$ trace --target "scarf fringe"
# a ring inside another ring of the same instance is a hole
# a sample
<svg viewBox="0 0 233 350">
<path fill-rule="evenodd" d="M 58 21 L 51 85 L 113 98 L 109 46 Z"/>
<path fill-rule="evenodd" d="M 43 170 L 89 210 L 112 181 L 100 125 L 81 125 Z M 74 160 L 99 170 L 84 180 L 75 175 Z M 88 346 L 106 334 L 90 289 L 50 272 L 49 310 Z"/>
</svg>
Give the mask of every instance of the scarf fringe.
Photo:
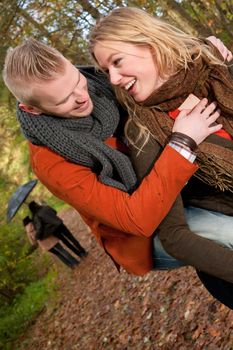
<svg viewBox="0 0 233 350">
<path fill-rule="evenodd" d="M 197 159 L 200 169 L 196 172 L 195 176 L 201 180 L 205 183 L 221 190 L 222 191 L 229 191 L 233 193 L 233 183 L 232 174 L 230 174 L 226 169 L 225 171 L 226 168 L 219 164 L 218 159 L 212 155 L 208 155 L 202 152 L 198 154 Z M 222 162 L 222 158 L 220 161 Z"/>
</svg>

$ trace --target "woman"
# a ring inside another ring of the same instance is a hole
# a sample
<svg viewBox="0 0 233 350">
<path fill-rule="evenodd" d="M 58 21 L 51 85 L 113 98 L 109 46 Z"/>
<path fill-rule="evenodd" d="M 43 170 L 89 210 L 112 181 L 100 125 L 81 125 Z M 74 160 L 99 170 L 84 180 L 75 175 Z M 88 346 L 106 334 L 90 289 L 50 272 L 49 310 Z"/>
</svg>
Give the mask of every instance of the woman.
<svg viewBox="0 0 233 350">
<path fill-rule="evenodd" d="M 205 43 L 155 18 L 136 8 L 121 8 L 112 11 L 108 16 L 100 20 L 92 32 L 90 43 L 91 52 L 95 61 L 101 69 L 107 72 L 120 100 L 128 109 L 131 119 L 128 124 L 128 137 L 134 144 L 134 151 L 135 167 L 141 178 L 146 174 L 145 167 L 151 167 L 158 151 L 158 144 L 163 147 L 171 132 L 173 120 L 167 113 L 178 108 L 192 92 L 200 98 L 206 97 L 211 101 L 216 99 L 222 111 L 221 121 L 224 129 L 208 138 L 208 142 L 203 142 L 196 155 L 201 169 L 196 173 L 199 180 L 194 179 L 192 184 L 185 189 L 186 193 L 185 199 L 187 204 L 198 206 L 211 210 L 209 221 L 215 219 L 218 229 L 223 231 L 223 237 L 215 233 L 211 236 L 213 225 L 202 228 L 207 232 L 197 232 L 228 246 L 232 248 L 233 237 L 232 228 L 233 218 L 214 212 L 223 210 L 224 214 L 233 215 L 232 200 L 233 183 L 232 178 L 233 163 L 232 148 L 233 123 L 231 116 L 233 112 L 233 84 L 228 71 L 219 55 Z M 201 239 L 190 234 L 185 224 L 181 200 L 179 198 L 167 221 L 163 222 L 158 231 L 160 239 L 168 252 L 175 257 L 200 269 L 205 269 L 207 264 L 213 275 L 217 272 L 215 261 L 208 261 L 208 251 L 204 247 Z M 191 229 L 195 231 L 195 224 L 203 211 L 197 208 L 189 207 L 186 211 L 186 216 L 189 221 Z M 152 157 L 144 157 L 148 153 L 147 149 L 153 150 L 153 146 L 157 150 Z M 190 198 L 190 191 L 195 188 L 195 198 Z M 216 261 L 221 260 L 221 255 L 217 255 L 216 249 Z M 140 126 L 139 131 L 135 130 L 135 124 Z M 153 137 L 146 131 L 150 130 Z M 145 162 L 143 171 L 140 169 Z M 217 196 L 219 204 L 215 202 Z M 222 278 L 226 277 L 223 271 Z M 203 195 L 205 200 L 201 203 Z"/>
</svg>

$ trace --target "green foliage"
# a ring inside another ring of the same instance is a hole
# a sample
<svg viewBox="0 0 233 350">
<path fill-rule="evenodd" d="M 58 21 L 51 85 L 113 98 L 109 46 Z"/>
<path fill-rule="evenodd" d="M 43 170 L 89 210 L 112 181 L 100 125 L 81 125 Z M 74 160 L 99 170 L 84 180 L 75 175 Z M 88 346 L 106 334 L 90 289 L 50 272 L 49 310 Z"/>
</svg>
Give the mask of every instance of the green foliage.
<svg viewBox="0 0 233 350">
<path fill-rule="evenodd" d="M 6 350 L 14 349 L 11 346 L 14 339 L 28 327 L 33 320 L 41 311 L 44 308 L 47 301 L 51 295 L 54 295 L 55 287 L 55 279 L 56 275 L 54 271 L 52 271 L 47 274 L 45 278 L 39 280 L 29 284 L 24 290 L 23 293 L 17 295 L 12 304 L 8 307 L 2 308 L 0 315 L 0 348 L 1 346 Z"/>
<path fill-rule="evenodd" d="M 0 348 L 10 349 L 11 345 L 11 340 L 18 336 L 30 323 L 42 309 L 52 290 L 51 280 L 54 273 L 50 271 L 51 260 L 48 255 L 41 255 L 41 252 L 30 245 L 29 243 L 22 224 L 22 218 L 29 214 L 27 205 L 22 205 L 16 215 L 10 223 L 6 224 L 6 218 L 7 204 L 11 196 L 17 187 L 35 177 L 32 173 L 29 161 L 28 145 L 21 134 L 15 115 L 15 106 L 12 110 L 4 104 L 0 108 L 0 144 L 1 148 L 0 159 L 1 164 L 0 175 L 0 287 Z M 42 184 L 38 184 L 28 198 L 27 202 L 34 199 L 38 201 L 45 201 L 58 209 L 62 206 L 62 202 L 54 198 Z M 9 342 L 8 346 L 5 342 Z"/>
<path fill-rule="evenodd" d="M 30 245 L 28 241 L 22 225 L 20 215 L 17 215 L 11 223 L 2 225 L 0 229 L 0 348 L 11 349 L 11 342 L 30 325 L 30 323 L 38 314 L 43 308 L 49 297 L 54 290 L 55 279 L 56 275 L 54 271 L 48 267 L 52 264 L 49 254 L 41 255 L 41 251 Z M 27 214 L 26 210 L 22 208 L 20 214 Z M 59 206 L 59 202 L 53 201 Z M 5 342 L 9 342 L 8 346 Z"/>
<path fill-rule="evenodd" d="M 16 119 L 15 114 L 15 107 L 12 111 L 5 105 L 0 106 L 0 145 L 1 149 L 0 158 L 1 165 L 0 176 L 0 189 L 4 196 L 4 204 L 6 198 L 17 185 L 21 184 L 27 181 L 30 173 L 28 166 L 28 162 L 24 162 L 25 158 L 28 160 L 27 142 L 24 139 L 20 131 L 19 125 Z M 2 187 L 4 184 L 4 188 Z M 0 212 L 1 213 L 2 206 Z"/>
<path fill-rule="evenodd" d="M 33 263 L 33 255 L 26 240 L 25 234 L 23 231 L 23 227 L 15 224 L 10 224 L 6 225 L 2 225 L 0 233 L 0 306 L 6 305 L 10 305 L 18 293 L 22 292 L 28 284 L 36 278 L 36 269 Z"/>
</svg>

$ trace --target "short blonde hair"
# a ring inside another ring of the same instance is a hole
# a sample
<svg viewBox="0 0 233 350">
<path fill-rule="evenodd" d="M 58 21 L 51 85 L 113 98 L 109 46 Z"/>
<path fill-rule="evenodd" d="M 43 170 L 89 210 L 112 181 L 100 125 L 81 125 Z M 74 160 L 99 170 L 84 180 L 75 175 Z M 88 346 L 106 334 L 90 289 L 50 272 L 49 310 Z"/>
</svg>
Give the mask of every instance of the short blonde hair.
<svg viewBox="0 0 233 350">
<path fill-rule="evenodd" d="M 22 44 L 8 51 L 5 60 L 3 72 L 3 78 L 6 85 L 12 93 L 19 101 L 29 105 L 39 107 L 40 103 L 33 95 L 33 83 L 38 83 L 46 81 L 50 81 L 54 79 L 65 71 L 64 56 L 58 51 L 56 49 L 38 41 L 32 38 L 29 38 Z"/>
</svg>

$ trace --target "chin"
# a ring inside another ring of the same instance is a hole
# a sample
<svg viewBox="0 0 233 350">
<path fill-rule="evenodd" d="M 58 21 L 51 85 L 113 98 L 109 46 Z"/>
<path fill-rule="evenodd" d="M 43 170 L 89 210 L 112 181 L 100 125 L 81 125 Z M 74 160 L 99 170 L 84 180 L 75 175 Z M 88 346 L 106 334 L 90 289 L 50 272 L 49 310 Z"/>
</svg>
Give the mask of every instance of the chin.
<svg viewBox="0 0 233 350">
<path fill-rule="evenodd" d="M 84 117 L 85 116 L 90 115 L 93 111 L 93 105 L 94 104 L 90 103 L 88 108 L 82 113 Z"/>
<path fill-rule="evenodd" d="M 146 98 L 144 97 L 134 97 L 134 100 L 139 103 L 145 101 Z"/>
<path fill-rule="evenodd" d="M 92 112 L 93 108 L 90 108 L 80 113 L 75 113 L 71 116 L 69 117 L 76 118 L 86 117 L 89 116 Z"/>
<path fill-rule="evenodd" d="M 146 94 L 142 95 L 137 98 L 137 101 L 135 97 L 135 101 L 137 102 L 140 102 L 141 103 L 145 101 L 151 96 L 154 91 L 150 92 L 149 94 L 149 92 Z"/>
<path fill-rule="evenodd" d="M 151 94 L 146 93 L 148 94 L 144 94 L 140 93 L 141 94 L 137 94 L 134 96 L 132 96 L 135 101 L 136 102 L 141 103 L 145 101 L 150 95 Z"/>
</svg>

